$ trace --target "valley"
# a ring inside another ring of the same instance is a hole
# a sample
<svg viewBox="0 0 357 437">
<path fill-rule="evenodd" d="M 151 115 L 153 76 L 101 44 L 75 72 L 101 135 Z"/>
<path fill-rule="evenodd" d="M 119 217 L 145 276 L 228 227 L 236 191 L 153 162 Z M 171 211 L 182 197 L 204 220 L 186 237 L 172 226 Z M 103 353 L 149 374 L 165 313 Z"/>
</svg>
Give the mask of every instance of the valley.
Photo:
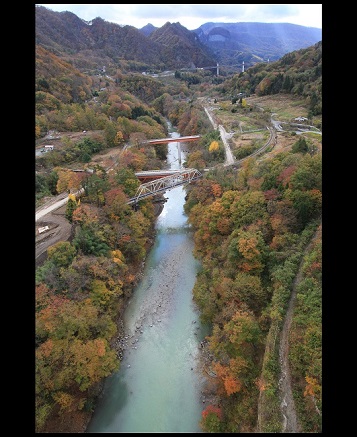
<svg viewBox="0 0 357 437">
<path fill-rule="evenodd" d="M 36 42 L 36 282 L 36 430 L 40 432 L 84 432 L 100 399 L 104 384 L 126 361 L 118 344 L 125 345 L 125 312 L 140 282 L 151 247 L 160 240 L 154 227 L 168 218 L 165 208 L 178 207 L 175 199 L 160 206 L 146 197 L 134 208 L 128 203 L 141 184 L 135 173 L 165 169 L 168 165 L 166 145 L 150 144 L 151 139 L 166 138 L 176 130 L 181 137 L 199 135 L 199 140 L 181 144 L 186 168 L 197 169 L 204 176 L 185 186 L 180 196 L 183 212 L 174 213 L 167 231 L 168 243 L 174 233 L 176 217 L 187 216 L 183 231 L 190 230 L 189 255 L 200 268 L 185 297 L 197 307 L 199 321 L 209 329 L 201 340 L 199 367 L 210 382 L 200 393 L 192 429 L 208 432 L 321 432 L 322 399 L 321 348 L 321 301 L 322 131 L 321 42 L 283 55 L 275 62 L 258 61 L 237 72 L 208 68 L 218 61 L 206 47 L 201 47 L 193 33 L 177 23 L 149 30 L 146 36 L 129 26 L 121 28 L 97 18 L 89 25 L 71 13 L 60 14 L 37 7 Z M 184 280 L 186 267 L 178 268 L 179 253 L 172 255 L 163 276 L 158 269 L 158 283 L 167 278 L 165 288 L 155 287 L 158 296 L 173 289 L 173 277 Z M 170 432 L 181 422 L 176 410 L 164 414 Z M 230 33 L 206 29 L 208 43 Z M 176 338 L 192 325 L 185 322 L 179 330 L 175 323 L 171 333 Z M 162 363 L 161 383 L 173 368 Z M 170 152 L 173 165 L 183 164 L 175 152 Z M 107 413 L 114 417 L 115 403 L 109 401 Z M 145 378 L 146 364 L 140 359 L 140 375 Z M 194 65 L 206 65 L 207 69 L 186 70 Z M 179 319 L 187 310 L 186 304 L 178 312 Z M 234 44 L 223 54 L 227 60 Z M 146 409 L 140 416 L 144 429 Z M 190 379 L 194 365 L 185 375 Z M 145 286 L 142 297 L 149 299 Z M 150 314 L 157 310 L 145 305 Z M 132 413 L 119 419 L 124 423 Z M 81 189 L 80 199 L 73 195 Z M 141 382 L 134 390 L 144 388 Z"/>
</svg>

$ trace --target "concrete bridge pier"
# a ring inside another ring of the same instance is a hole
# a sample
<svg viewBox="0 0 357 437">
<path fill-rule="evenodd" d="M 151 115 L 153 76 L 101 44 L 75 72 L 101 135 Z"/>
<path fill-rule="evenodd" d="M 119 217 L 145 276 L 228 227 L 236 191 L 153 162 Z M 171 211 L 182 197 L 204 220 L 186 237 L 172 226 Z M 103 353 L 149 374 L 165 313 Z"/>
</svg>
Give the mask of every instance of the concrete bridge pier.
<svg viewBox="0 0 357 437">
<path fill-rule="evenodd" d="M 181 166 L 181 149 L 180 142 L 177 143 L 178 155 L 178 161 Z"/>
</svg>

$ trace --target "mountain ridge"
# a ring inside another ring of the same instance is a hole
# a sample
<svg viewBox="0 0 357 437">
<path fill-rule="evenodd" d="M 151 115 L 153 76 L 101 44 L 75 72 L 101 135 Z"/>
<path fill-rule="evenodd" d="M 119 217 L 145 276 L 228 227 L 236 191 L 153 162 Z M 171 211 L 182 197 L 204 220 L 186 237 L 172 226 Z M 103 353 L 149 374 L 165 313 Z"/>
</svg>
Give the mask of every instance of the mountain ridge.
<svg viewBox="0 0 357 437">
<path fill-rule="evenodd" d="M 99 65 L 106 65 L 111 69 L 123 64 L 132 71 L 145 71 L 152 68 L 159 70 L 206 67 L 218 63 L 228 65 L 242 64 L 244 60 L 246 69 L 258 62 L 264 62 L 278 60 L 286 53 L 313 45 L 322 38 L 322 29 L 284 23 L 205 23 L 192 32 L 179 23 L 167 23 L 159 29 L 149 23 L 141 29 L 128 25 L 121 26 L 98 17 L 88 22 L 67 11 L 63 12 L 55 12 L 43 6 L 35 7 L 35 42 L 69 62 L 82 64 L 82 68 L 95 68 Z"/>
</svg>

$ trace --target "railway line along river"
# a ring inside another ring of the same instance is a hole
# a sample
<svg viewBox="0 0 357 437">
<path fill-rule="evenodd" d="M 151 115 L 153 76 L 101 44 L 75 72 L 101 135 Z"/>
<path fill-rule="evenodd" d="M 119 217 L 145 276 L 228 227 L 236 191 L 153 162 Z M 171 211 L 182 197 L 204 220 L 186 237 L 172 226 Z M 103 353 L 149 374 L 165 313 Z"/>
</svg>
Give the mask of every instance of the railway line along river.
<svg viewBox="0 0 357 437">
<path fill-rule="evenodd" d="M 201 394 L 205 380 L 198 368 L 198 360 L 200 343 L 207 334 L 207 328 L 199 323 L 199 315 L 192 299 L 192 291 L 200 264 L 193 256 L 193 234 L 183 210 L 186 192 L 184 186 L 177 186 L 166 193 L 167 201 L 157 220 L 155 242 L 147 257 L 142 280 L 135 289 L 125 312 L 124 319 L 125 336 L 124 343 L 125 350 L 120 370 L 106 380 L 103 392 L 86 431 L 90 433 L 113 432 L 202 432 L 199 423 L 204 405 Z M 180 152 L 180 142 L 169 143 L 168 164 L 169 169 L 180 169 L 185 154 Z M 170 136 L 176 139 L 179 135 L 174 130 Z"/>
</svg>

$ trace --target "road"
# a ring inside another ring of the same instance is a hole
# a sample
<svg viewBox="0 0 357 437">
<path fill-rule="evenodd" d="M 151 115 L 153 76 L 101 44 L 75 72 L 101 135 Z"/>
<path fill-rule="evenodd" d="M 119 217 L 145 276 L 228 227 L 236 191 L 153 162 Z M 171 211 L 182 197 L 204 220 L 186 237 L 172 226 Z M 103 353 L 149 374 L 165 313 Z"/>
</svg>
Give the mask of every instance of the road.
<svg viewBox="0 0 357 437">
<path fill-rule="evenodd" d="M 304 259 L 303 257 L 300 263 L 299 270 L 294 280 L 293 287 L 280 339 L 279 354 L 281 369 L 281 377 L 279 383 L 280 387 L 281 405 L 280 404 L 283 417 L 283 426 L 282 433 L 297 433 L 301 432 L 301 426 L 299 422 L 295 407 L 295 403 L 292 392 L 290 368 L 288 354 L 289 356 L 289 336 L 296 298 L 297 290 L 299 284 L 304 276 L 303 267 Z M 322 225 L 317 230 L 314 236 L 305 249 L 304 254 L 308 254 L 316 238 L 321 238 Z"/>
<path fill-rule="evenodd" d="M 275 143 L 276 139 L 276 133 L 272 127 L 267 127 L 270 133 L 269 139 L 266 144 L 257 150 L 247 157 L 239 160 L 235 159 L 232 153 L 228 140 L 232 135 L 227 133 L 223 125 L 217 124 L 210 110 L 202 100 L 202 105 L 212 125 L 215 130 L 219 130 L 221 138 L 225 148 L 225 154 L 226 158 L 225 161 L 224 166 L 229 166 L 234 164 L 238 164 L 251 157 L 259 154 L 269 146 L 270 144 Z M 279 122 L 275 122 L 278 124 Z"/>
<path fill-rule="evenodd" d="M 36 222 L 35 251 L 35 256 L 36 266 L 41 265 L 47 256 L 47 249 L 51 246 L 60 241 L 66 241 L 70 238 L 72 230 L 72 224 L 65 218 L 65 211 L 60 211 L 65 208 L 60 208 L 55 211 L 47 213 L 43 218 Z M 48 227 L 46 231 L 40 234 L 39 230 L 44 227 Z"/>
<path fill-rule="evenodd" d="M 54 211 L 67 203 L 68 199 L 68 193 L 62 193 L 53 199 L 52 199 L 44 205 L 39 208 L 36 212 L 35 218 L 36 222 L 51 212 Z"/>
<path fill-rule="evenodd" d="M 59 241 L 67 241 L 71 235 L 72 225 L 65 217 L 65 209 L 64 207 L 68 200 L 68 193 L 65 192 L 51 199 L 38 209 L 35 216 L 35 255 L 36 265 L 41 264 L 46 258 L 46 253 L 48 248 Z M 40 233 L 40 229 L 46 227 L 48 227 L 46 231 Z"/>
<path fill-rule="evenodd" d="M 214 129 L 217 130 L 218 126 L 219 125 L 215 122 L 213 117 L 211 113 L 207 107 L 203 105 L 205 111 Z"/>
<path fill-rule="evenodd" d="M 221 138 L 224 145 L 225 149 L 226 160 L 224 165 L 227 166 L 234 164 L 235 160 L 235 158 L 234 158 L 228 142 L 227 139 L 227 133 L 225 129 L 222 125 L 219 125 L 218 127 L 220 132 Z"/>
<path fill-rule="evenodd" d="M 212 125 L 215 130 L 219 130 L 222 141 L 224 145 L 225 149 L 226 160 L 224 165 L 226 166 L 234 164 L 235 160 L 231 151 L 229 144 L 227 140 L 228 139 L 228 135 L 225 129 L 222 125 L 218 125 L 215 121 L 213 116 L 209 109 L 209 108 L 204 105 L 203 106 L 205 111 Z"/>
<path fill-rule="evenodd" d="M 322 133 L 320 130 L 313 126 L 304 124 L 294 123 L 283 122 L 273 119 L 273 116 L 277 114 L 273 113 L 272 112 L 271 118 L 271 122 L 275 130 L 280 132 L 284 132 L 284 130 L 288 130 L 290 131 L 292 130 L 298 135 L 304 132 L 314 132 L 314 133 L 322 135 Z M 288 128 L 286 129 L 282 128 L 284 124 Z"/>
</svg>

